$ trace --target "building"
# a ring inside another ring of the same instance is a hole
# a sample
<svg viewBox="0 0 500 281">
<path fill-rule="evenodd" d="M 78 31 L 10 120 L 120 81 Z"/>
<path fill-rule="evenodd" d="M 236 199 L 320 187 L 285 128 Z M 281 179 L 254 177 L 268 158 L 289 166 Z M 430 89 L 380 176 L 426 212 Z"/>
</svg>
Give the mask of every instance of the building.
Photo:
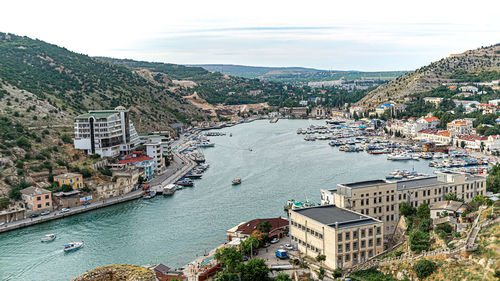
<svg viewBox="0 0 500 281">
<path fill-rule="evenodd" d="M 97 154 L 103 157 L 115 157 L 121 154 L 125 155 L 134 150 L 139 140 L 136 130 L 130 120 L 129 111 L 120 106 L 113 110 L 92 110 L 85 114 L 80 115 L 75 118 L 75 122 L 74 129 L 75 133 L 74 142 L 75 149 L 83 150 L 90 154 Z"/>
<path fill-rule="evenodd" d="M 154 272 L 157 280 L 160 281 L 182 280 L 188 279 L 187 278 L 187 277 L 183 275 L 183 273 L 179 271 L 173 270 L 165 265 L 163 264 L 159 264 L 152 268 Z"/>
<path fill-rule="evenodd" d="M 454 218 L 458 218 L 459 217 L 467 210 L 467 206 L 465 203 L 458 201 L 439 201 L 441 202 L 437 202 L 430 204 L 429 209 L 430 207 L 430 214 L 432 219 L 435 219 L 446 216 L 450 216 Z"/>
<path fill-rule="evenodd" d="M 362 107 L 356 105 L 352 105 L 349 109 L 349 113 L 350 113 L 352 117 L 354 114 L 355 113 L 360 117 L 364 115 L 365 111 Z"/>
<path fill-rule="evenodd" d="M 480 103 L 476 101 L 460 100 L 454 99 L 453 102 L 454 102 L 456 107 L 462 105 L 466 113 L 477 111 L 477 107 Z"/>
<path fill-rule="evenodd" d="M 440 123 L 440 119 L 436 118 L 438 117 L 434 117 L 430 116 L 432 117 L 423 117 L 419 118 L 416 122 L 422 125 L 421 128 L 422 129 L 435 129 Z"/>
<path fill-rule="evenodd" d="M 449 131 L 438 130 L 432 129 L 426 129 L 428 130 L 423 130 L 419 131 L 417 135 L 417 139 L 422 141 L 429 142 L 434 142 L 447 145 L 451 143 L 452 139 L 451 135 Z"/>
<path fill-rule="evenodd" d="M 292 244 L 296 245 L 300 253 L 306 256 L 313 258 L 321 254 L 326 255 L 325 266 L 331 269 L 340 268 L 348 268 L 359 263 L 363 263 L 372 257 L 382 252 L 384 247 L 383 224 L 380 220 L 367 216 L 357 212 L 333 205 L 323 205 L 314 207 L 290 210 L 290 235 Z"/>
<path fill-rule="evenodd" d="M 462 142 L 465 146 L 463 147 L 465 148 L 478 151 L 481 150 L 487 149 L 488 137 L 484 136 L 470 135 L 459 135 L 454 138 L 454 142 L 453 144 L 458 147 L 462 147 Z"/>
<path fill-rule="evenodd" d="M 443 100 L 443 98 L 441 97 L 425 97 L 423 100 L 425 101 L 423 102 L 430 103 L 434 104 L 435 107 L 438 107 L 441 103 Z"/>
<path fill-rule="evenodd" d="M 458 198 L 462 198 L 465 202 L 469 202 L 477 195 L 486 195 L 486 177 L 482 176 L 476 176 L 465 173 L 451 172 L 448 171 L 444 172 L 440 172 L 435 176 L 399 181 L 392 181 L 379 179 L 343 184 L 338 184 L 337 188 L 328 190 L 321 190 L 321 204 L 332 204 L 358 212 L 362 214 L 376 218 L 384 223 L 384 235 L 392 235 L 399 221 L 399 204 L 403 202 L 407 202 L 416 207 L 423 203 L 431 204 L 437 202 L 444 201 L 444 195 L 451 192 L 457 194 Z"/>
<path fill-rule="evenodd" d="M 317 106 L 312 109 L 310 115 L 315 118 L 325 118 L 329 115 L 328 110 L 328 109 L 322 106 Z"/>
<path fill-rule="evenodd" d="M 271 228 L 269 233 L 269 237 L 277 236 L 281 237 L 281 233 L 287 230 L 289 226 L 289 222 L 286 218 L 276 217 L 278 218 L 255 219 L 247 222 L 243 222 L 232 228 L 226 231 L 228 241 L 231 241 L 236 238 L 243 239 L 247 238 L 257 230 L 260 223 L 267 221 L 271 224 Z"/>
<path fill-rule="evenodd" d="M 81 189 L 84 187 L 82 174 L 76 173 L 67 173 L 55 176 L 54 177 L 54 181 L 58 183 L 59 187 L 63 187 L 61 186 L 66 185 L 72 186 L 73 190 Z"/>
<path fill-rule="evenodd" d="M 131 166 L 138 168 L 143 171 L 143 175 L 142 175 L 145 180 L 151 180 L 156 170 L 156 166 L 157 162 L 151 157 L 144 155 L 142 151 L 135 151 L 130 155 L 126 156 L 122 159 L 115 163 L 116 165 Z"/>
<path fill-rule="evenodd" d="M 283 115 L 284 116 L 289 116 L 293 118 L 302 118 L 307 117 L 307 107 L 284 107 L 279 109 L 279 113 Z"/>
<path fill-rule="evenodd" d="M 465 135 L 472 134 L 473 132 L 473 124 L 472 120 L 468 119 L 457 119 L 450 122 L 447 125 L 447 130 L 453 135 Z"/>
<path fill-rule="evenodd" d="M 500 105 L 500 99 L 492 99 L 494 100 L 489 100 L 488 103 L 493 105 L 498 106 Z"/>
<path fill-rule="evenodd" d="M 25 203 L 27 209 L 35 213 L 37 213 L 48 210 L 51 211 L 53 208 L 52 195 L 51 191 L 44 189 L 31 186 L 21 190 L 21 196 Z"/>
</svg>

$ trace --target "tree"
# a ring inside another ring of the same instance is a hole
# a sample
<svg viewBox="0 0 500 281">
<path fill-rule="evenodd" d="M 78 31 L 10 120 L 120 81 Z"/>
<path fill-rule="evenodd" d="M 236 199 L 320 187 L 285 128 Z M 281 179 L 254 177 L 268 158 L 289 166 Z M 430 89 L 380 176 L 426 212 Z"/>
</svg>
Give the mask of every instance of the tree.
<svg viewBox="0 0 500 281">
<path fill-rule="evenodd" d="M 289 275 L 284 273 L 279 273 L 281 274 L 278 274 L 275 280 L 278 281 L 291 281 L 291 280 Z"/>
<path fill-rule="evenodd" d="M 410 234 L 410 240 L 409 238 L 410 246 L 411 250 L 417 253 L 417 254 L 424 250 L 428 249 L 430 245 L 430 238 L 428 234 L 420 230 L 416 230 Z"/>
<path fill-rule="evenodd" d="M 68 192 L 73 191 L 73 187 L 71 185 L 64 184 L 61 188 L 63 192 Z"/>
<path fill-rule="evenodd" d="M 263 233 L 269 233 L 272 227 L 272 226 L 269 220 L 266 220 L 266 221 L 259 223 L 257 229 Z"/>
<path fill-rule="evenodd" d="M 31 148 L 31 144 L 29 140 L 24 136 L 20 136 L 16 141 L 16 145 L 20 147 L 21 148 L 25 149 L 29 149 Z"/>
<path fill-rule="evenodd" d="M 399 207 L 399 211 L 401 216 L 409 217 L 410 216 L 414 215 L 416 211 L 416 209 L 407 202 L 402 202 Z"/>
<path fill-rule="evenodd" d="M 138 184 L 142 184 L 145 180 L 143 176 L 141 176 L 143 175 L 139 176 L 138 180 Z"/>
<path fill-rule="evenodd" d="M 260 242 L 259 241 L 255 236 L 252 235 L 240 243 L 240 249 L 242 253 L 246 254 L 250 254 L 252 250 L 257 248 L 260 246 Z"/>
<path fill-rule="evenodd" d="M 456 194 L 452 192 L 447 194 L 446 194 L 443 196 L 444 200 L 453 201 L 458 201 L 462 202 L 465 201 L 461 198 L 458 198 Z"/>
<path fill-rule="evenodd" d="M 434 262 L 428 260 L 422 259 L 423 260 L 419 260 L 413 267 L 413 271 L 414 270 L 418 278 L 423 279 L 431 275 L 435 270 L 437 266 Z"/>
<path fill-rule="evenodd" d="M 217 275 L 215 279 L 217 281 L 239 281 L 239 278 L 237 274 L 236 273 L 232 273 L 225 270 L 224 270 Z"/>
<path fill-rule="evenodd" d="M 61 135 L 61 140 L 65 143 L 67 144 L 72 143 L 72 139 L 70 135 L 66 133 L 65 133 Z"/>
<path fill-rule="evenodd" d="M 245 281 L 264 281 L 269 280 L 268 273 L 269 275 L 269 269 L 263 259 L 251 259 L 243 266 L 242 267 L 242 280 Z"/>
<path fill-rule="evenodd" d="M 321 263 L 322 262 L 326 260 L 326 255 L 320 254 L 318 254 L 315 259 L 316 259 L 316 261 Z"/>
<path fill-rule="evenodd" d="M 420 219 L 429 218 L 430 216 L 430 209 L 428 203 L 424 203 L 420 205 L 417 210 L 417 215 Z"/>
<path fill-rule="evenodd" d="M 487 185 L 487 191 L 491 192 L 496 193 L 500 192 L 500 165 L 496 163 L 489 172 L 486 183 Z"/>
<path fill-rule="evenodd" d="M 464 142 L 466 141 L 461 141 L 460 146 L 461 148 L 465 148 L 466 143 Z"/>
<path fill-rule="evenodd" d="M 226 247 L 228 248 L 222 248 L 218 249 L 215 255 L 215 259 L 216 259 L 224 266 L 226 266 L 228 271 L 231 272 L 235 272 L 235 271 L 239 264 L 243 263 L 243 257 L 241 253 L 234 248 L 230 247 Z"/>
<path fill-rule="evenodd" d="M 333 278 L 337 278 L 341 277 L 343 272 L 342 269 L 338 268 L 336 268 L 332 273 Z"/>
<path fill-rule="evenodd" d="M 324 268 L 323 267 L 319 267 L 319 270 L 317 271 L 318 277 L 319 280 L 323 280 L 325 277 L 326 273 Z"/>
</svg>

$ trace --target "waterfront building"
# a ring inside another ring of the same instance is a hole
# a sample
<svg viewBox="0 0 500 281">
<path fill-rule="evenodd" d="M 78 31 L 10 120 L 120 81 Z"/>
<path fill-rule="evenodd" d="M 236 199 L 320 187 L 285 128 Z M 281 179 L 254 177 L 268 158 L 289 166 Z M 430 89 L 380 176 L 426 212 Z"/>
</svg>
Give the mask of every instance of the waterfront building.
<svg viewBox="0 0 500 281">
<path fill-rule="evenodd" d="M 236 226 L 226 231 L 227 237 L 228 242 L 233 240 L 237 238 L 241 239 L 245 239 L 258 230 L 259 224 L 264 222 L 269 221 L 271 226 L 268 237 L 281 237 L 282 233 L 287 231 L 289 226 L 289 222 L 286 218 L 278 217 L 276 218 L 272 218 L 256 219 L 246 222 L 242 222 Z"/>
<path fill-rule="evenodd" d="M 372 217 L 350 210 L 333 205 L 325 205 L 313 207 L 290 210 L 290 235 L 292 243 L 297 246 L 300 253 L 306 256 L 313 258 L 321 254 L 326 255 L 325 266 L 331 269 L 340 268 L 348 268 L 360 263 L 364 262 L 383 251 L 384 243 L 384 231 L 382 221 Z"/>
<path fill-rule="evenodd" d="M 384 225 L 384 235 L 393 235 L 399 220 L 399 204 L 403 202 L 407 202 L 416 208 L 423 203 L 432 203 L 444 201 L 444 195 L 452 192 L 462 199 L 466 202 L 470 202 L 476 195 L 486 195 L 486 177 L 457 172 L 446 171 L 444 172 L 438 172 L 436 176 L 432 176 L 406 180 L 396 181 L 392 181 L 381 179 L 342 184 L 338 184 L 336 188 L 327 190 L 325 189 L 321 190 L 321 204 L 334 204 L 340 207 L 347 208 L 365 215 L 373 217 L 383 221 Z"/>
<path fill-rule="evenodd" d="M 488 148 L 487 142 L 488 144 L 488 137 L 484 136 L 470 135 L 459 135 L 454 138 L 454 145 L 458 147 L 462 147 L 462 141 L 465 145 L 465 148 L 478 151 L 481 150 L 481 146 L 484 150 Z"/>
<path fill-rule="evenodd" d="M 132 166 L 137 168 L 144 172 L 142 176 L 146 180 L 151 180 L 156 170 L 156 161 L 151 157 L 144 155 L 142 151 L 135 151 L 130 155 L 126 156 L 114 164 L 126 166 Z"/>
<path fill-rule="evenodd" d="M 157 142 L 150 142 L 143 144 L 146 148 L 146 152 L 147 156 L 153 159 L 155 168 L 155 173 L 161 173 L 166 167 L 166 163 L 165 159 L 169 159 L 170 151 L 170 147 L 169 143 L 161 141 Z"/>
<path fill-rule="evenodd" d="M 439 125 L 440 121 L 437 117 L 422 117 L 416 120 L 412 117 L 405 122 L 401 121 L 402 120 L 397 120 L 391 123 L 387 124 L 387 128 L 390 132 L 394 133 L 396 131 L 400 133 L 404 136 L 413 137 L 417 136 L 420 131 L 425 130 L 430 130 L 434 129 Z"/>
<path fill-rule="evenodd" d="M 289 116 L 293 118 L 300 118 L 307 117 L 307 107 L 284 107 L 279 109 L 279 113 L 283 116 Z"/>
<path fill-rule="evenodd" d="M 66 173 L 60 175 L 54 176 L 54 182 L 58 183 L 58 186 L 61 187 L 64 185 L 68 185 L 72 187 L 74 191 L 75 190 L 84 188 L 83 183 L 83 178 L 82 174 L 76 173 Z"/>
<path fill-rule="evenodd" d="M 311 111 L 311 117 L 316 118 L 326 118 L 329 114 L 329 110 L 326 108 L 322 106 L 316 106 L 318 107 L 314 107 Z"/>
<path fill-rule="evenodd" d="M 103 157 L 115 157 L 121 154 L 128 154 L 135 148 L 139 140 L 136 130 L 130 120 L 130 115 L 128 110 L 121 106 L 113 110 L 92 110 L 85 114 L 80 115 L 75 118 L 75 124 L 74 129 L 75 133 L 74 142 L 75 149 L 83 150 L 90 154 L 97 154 Z"/>
<path fill-rule="evenodd" d="M 473 124 L 472 120 L 468 119 L 457 119 L 452 121 L 447 124 L 447 130 L 453 135 L 468 135 L 473 133 Z"/>
<path fill-rule="evenodd" d="M 154 267 L 153 266 L 153 271 L 155 274 L 157 280 L 160 281 L 183 280 L 187 279 L 187 278 L 182 272 L 174 270 L 163 264 L 159 264 Z"/>
<path fill-rule="evenodd" d="M 21 196 L 25 203 L 27 209 L 35 213 L 41 212 L 47 210 L 51 211 L 53 207 L 52 199 L 52 195 L 51 191 L 41 188 L 39 188 L 32 186 L 21 190 Z"/>
<path fill-rule="evenodd" d="M 358 116 L 363 116 L 365 112 L 365 110 L 361 107 L 356 105 L 352 105 L 349 109 L 349 113 L 352 115 L 354 115 L 355 112 Z"/>
</svg>

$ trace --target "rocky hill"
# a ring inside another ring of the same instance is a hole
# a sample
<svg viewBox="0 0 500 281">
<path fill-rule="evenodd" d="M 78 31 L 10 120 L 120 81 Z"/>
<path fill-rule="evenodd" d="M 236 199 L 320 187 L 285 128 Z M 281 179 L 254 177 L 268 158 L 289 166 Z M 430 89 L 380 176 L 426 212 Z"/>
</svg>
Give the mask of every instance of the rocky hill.
<svg viewBox="0 0 500 281">
<path fill-rule="evenodd" d="M 154 272 L 151 270 L 141 266 L 132 265 L 112 264 L 113 265 L 102 266 L 88 271 L 83 274 L 78 276 L 71 279 L 73 281 L 155 281 L 156 279 Z"/>
<path fill-rule="evenodd" d="M 399 77 L 379 87 L 371 92 L 360 101 L 360 104 L 367 106 L 373 106 L 385 101 L 431 90 L 439 87 L 442 83 L 459 82 L 469 82 L 488 81 L 500 79 L 500 43 L 492 46 L 467 51 L 463 53 L 452 55 L 439 61 L 435 62 Z"/>
</svg>

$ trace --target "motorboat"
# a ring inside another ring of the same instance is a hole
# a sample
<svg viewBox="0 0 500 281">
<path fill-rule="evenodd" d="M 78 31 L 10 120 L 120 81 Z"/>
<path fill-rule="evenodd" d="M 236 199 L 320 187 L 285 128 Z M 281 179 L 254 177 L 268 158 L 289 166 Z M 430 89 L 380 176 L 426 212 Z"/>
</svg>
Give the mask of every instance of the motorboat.
<svg viewBox="0 0 500 281">
<path fill-rule="evenodd" d="M 64 252 L 66 252 L 80 249 L 84 244 L 83 240 L 82 242 L 72 242 L 65 244 L 64 245 Z"/>
<path fill-rule="evenodd" d="M 241 178 L 236 178 L 232 180 L 232 185 L 236 185 L 241 184 L 241 180 L 242 182 Z"/>
<path fill-rule="evenodd" d="M 156 191 L 154 190 L 149 190 L 145 192 L 143 196 L 143 199 L 150 199 L 156 196 Z"/>
<path fill-rule="evenodd" d="M 170 196 L 174 194 L 177 189 L 177 186 L 174 184 L 170 184 L 166 186 L 163 189 L 163 195 L 166 196 Z"/>
<path fill-rule="evenodd" d="M 56 235 L 54 234 L 49 234 L 45 235 L 45 236 L 41 238 L 41 242 L 50 242 L 55 240 L 56 239 Z"/>
<path fill-rule="evenodd" d="M 193 186 L 194 184 L 195 183 L 191 180 L 193 179 L 187 178 L 181 178 L 177 183 L 177 185 L 184 186 Z"/>
<path fill-rule="evenodd" d="M 183 177 L 188 178 L 193 178 L 197 179 L 202 177 L 203 176 L 199 173 L 197 173 L 193 171 L 192 171 L 188 173 Z"/>
</svg>

